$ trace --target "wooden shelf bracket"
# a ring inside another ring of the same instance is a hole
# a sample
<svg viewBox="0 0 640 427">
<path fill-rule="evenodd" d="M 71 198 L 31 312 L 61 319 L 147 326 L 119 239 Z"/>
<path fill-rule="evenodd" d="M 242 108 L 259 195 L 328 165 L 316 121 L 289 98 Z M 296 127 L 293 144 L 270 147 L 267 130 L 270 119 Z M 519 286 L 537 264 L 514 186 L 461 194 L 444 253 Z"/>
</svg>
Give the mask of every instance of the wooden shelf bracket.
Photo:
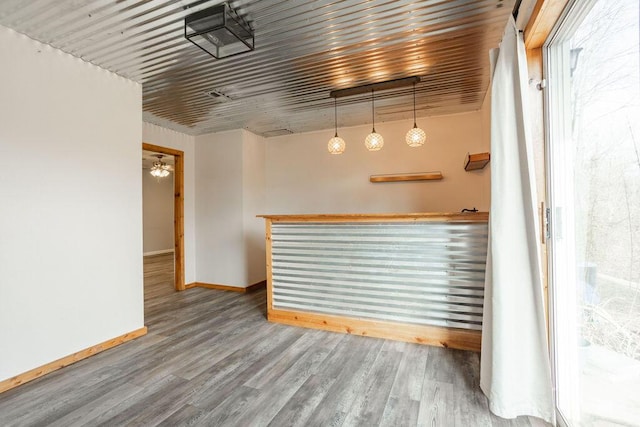
<svg viewBox="0 0 640 427">
<path fill-rule="evenodd" d="M 490 159 L 490 152 L 485 152 L 481 153 L 471 154 L 467 153 L 464 164 L 464 169 L 467 171 L 477 170 L 482 169 L 489 163 Z"/>
</svg>

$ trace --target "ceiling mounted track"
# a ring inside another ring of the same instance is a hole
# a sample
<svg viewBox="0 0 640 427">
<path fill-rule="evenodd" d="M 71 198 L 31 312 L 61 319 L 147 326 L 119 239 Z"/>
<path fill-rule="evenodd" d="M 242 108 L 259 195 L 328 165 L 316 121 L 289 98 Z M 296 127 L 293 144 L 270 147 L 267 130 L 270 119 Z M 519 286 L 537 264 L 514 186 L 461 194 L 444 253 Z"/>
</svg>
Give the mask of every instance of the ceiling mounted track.
<svg viewBox="0 0 640 427">
<path fill-rule="evenodd" d="M 397 79 L 376 83 L 363 85 L 355 87 L 330 91 L 330 97 L 337 98 L 369 93 L 376 91 L 386 90 L 415 85 L 421 81 L 419 76 L 414 76 L 410 77 Z"/>
</svg>

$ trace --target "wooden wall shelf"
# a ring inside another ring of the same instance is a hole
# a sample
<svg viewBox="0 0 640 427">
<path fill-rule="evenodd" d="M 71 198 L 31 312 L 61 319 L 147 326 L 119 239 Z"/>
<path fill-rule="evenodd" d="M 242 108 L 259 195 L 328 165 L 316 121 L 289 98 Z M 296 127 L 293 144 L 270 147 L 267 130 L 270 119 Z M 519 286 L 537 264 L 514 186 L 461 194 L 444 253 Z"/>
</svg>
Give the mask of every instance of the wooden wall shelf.
<svg viewBox="0 0 640 427">
<path fill-rule="evenodd" d="M 418 173 L 398 174 L 376 175 L 370 175 L 370 182 L 374 183 L 385 182 L 417 181 L 435 180 L 439 180 L 443 179 L 442 173 L 439 171 L 434 172 L 426 172 Z"/>
<path fill-rule="evenodd" d="M 466 171 L 477 170 L 482 169 L 489 163 L 490 159 L 490 152 L 485 152 L 481 153 L 471 154 L 467 153 L 465 160 L 464 167 Z"/>
</svg>

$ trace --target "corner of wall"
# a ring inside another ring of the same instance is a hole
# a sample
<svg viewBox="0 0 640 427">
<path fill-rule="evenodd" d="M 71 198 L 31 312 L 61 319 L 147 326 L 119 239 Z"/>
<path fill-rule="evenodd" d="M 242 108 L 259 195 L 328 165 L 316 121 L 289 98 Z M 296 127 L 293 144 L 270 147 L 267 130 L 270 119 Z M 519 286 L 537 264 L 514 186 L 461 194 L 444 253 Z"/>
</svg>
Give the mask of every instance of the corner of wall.
<svg viewBox="0 0 640 427">
<path fill-rule="evenodd" d="M 482 146 L 486 151 L 490 151 L 491 139 L 491 86 L 489 86 L 485 96 L 480 110 L 482 121 Z"/>
<path fill-rule="evenodd" d="M 265 138 L 244 130 L 243 132 L 243 231 L 245 262 L 245 287 L 266 279 L 264 223 L 262 218 L 257 218 L 256 215 L 263 214 L 265 209 L 266 186 L 265 182 L 266 176 L 265 153 L 266 155 Z"/>
</svg>

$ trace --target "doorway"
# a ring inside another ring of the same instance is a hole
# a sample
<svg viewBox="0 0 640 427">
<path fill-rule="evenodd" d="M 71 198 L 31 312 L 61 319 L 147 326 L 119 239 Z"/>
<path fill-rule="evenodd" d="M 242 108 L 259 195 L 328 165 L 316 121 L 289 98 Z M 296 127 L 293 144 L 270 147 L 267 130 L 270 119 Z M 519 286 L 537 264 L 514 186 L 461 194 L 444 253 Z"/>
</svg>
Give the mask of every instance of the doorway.
<svg viewBox="0 0 640 427">
<path fill-rule="evenodd" d="M 184 260 L 184 158 L 184 152 L 179 150 L 168 148 L 146 143 L 142 143 L 142 149 L 146 151 L 157 153 L 161 155 L 173 157 L 173 252 L 174 278 L 173 283 L 175 291 L 181 291 L 185 290 Z"/>
<path fill-rule="evenodd" d="M 640 214 L 640 50 L 639 5 L 637 0 L 582 0 L 570 2 L 568 11 L 546 48 L 549 83 L 549 128 L 548 163 L 552 234 L 550 240 L 552 339 L 556 397 L 559 424 L 573 426 L 618 425 L 636 425 L 640 419 Z"/>
</svg>

